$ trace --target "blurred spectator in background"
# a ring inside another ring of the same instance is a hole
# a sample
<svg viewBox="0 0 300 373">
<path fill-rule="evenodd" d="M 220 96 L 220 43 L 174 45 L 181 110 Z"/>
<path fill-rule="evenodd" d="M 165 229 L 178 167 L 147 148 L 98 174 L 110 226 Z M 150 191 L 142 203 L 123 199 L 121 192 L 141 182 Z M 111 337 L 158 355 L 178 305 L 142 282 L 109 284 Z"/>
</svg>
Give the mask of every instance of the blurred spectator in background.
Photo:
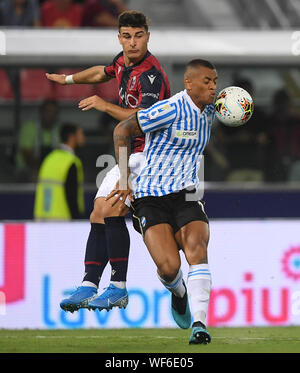
<svg viewBox="0 0 300 373">
<path fill-rule="evenodd" d="M 83 17 L 82 26 L 87 27 L 118 27 L 118 16 L 124 11 L 128 10 L 123 1 L 121 0 L 85 0 L 83 8 Z"/>
<path fill-rule="evenodd" d="M 269 133 L 268 154 L 266 168 L 266 181 L 275 181 L 300 180 L 300 176 L 298 173 L 300 170 L 297 166 L 297 161 L 300 161 L 300 117 L 293 110 L 291 97 L 285 89 L 276 90 L 272 100 L 272 111 L 269 116 L 267 121 L 268 135 Z"/>
<path fill-rule="evenodd" d="M 225 157 L 228 163 L 227 165 L 229 170 L 226 179 L 228 181 L 255 181 L 260 182 L 264 180 L 264 173 L 265 155 L 267 140 L 265 122 L 266 120 L 264 112 L 259 109 L 255 104 L 254 92 L 252 83 L 247 79 L 240 78 L 233 82 L 232 86 L 238 86 L 245 89 L 252 97 L 254 101 L 254 112 L 248 123 L 236 128 L 228 127 L 224 125 L 219 125 L 219 132 L 216 137 L 225 150 Z"/>
<path fill-rule="evenodd" d="M 34 209 L 34 218 L 41 220 L 64 220 L 79 219 L 84 217 L 84 194 L 83 189 L 84 175 L 81 161 L 75 154 L 76 149 L 83 146 L 85 142 L 83 130 L 76 125 L 71 123 L 64 123 L 61 128 L 60 135 L 61 143 L 58 149 L 53 150 L 44 160 L 40 168 L 36 190 Z"/>
<path fill-rule="evenodd" d="M 103 154 L 110 154 L 114 155 L 114 147 L 111 140 L 113 139 L 113 132 L 114 128 L 118 123 L 118 121 L 110 116 L 110 115 L 104 112 L 100 112 L 97 122 L 97 130 L 96 134 L 101 137 L 102 141 L 102 149 Z"/>
<path fill-rule="evenodd" d="M 35 0 L 2 0 L 0 3 L 0 26 L 12 26 L 33 27 L 33 26 L 37 27 L 41 25 L 40 20 L 40 11 L 38 2 Z"/>
<path fill-rule="evenodd" d="M 215 120 L 214 124 L 212 127 L 210 141 L 207 145 L 204 152 L 204 179 L 207 181 L 212 181 L 216 182 L 225 180 L 229 170 L 229 163 L 226 156 L 226 148 L 223 140 L 222 131 L 219 127 L 223 125 L 219 121 Z"/>
<path fill-rule="evenodd" d="M 67 28 L 80 27 L 82 22 L 82 5 L 74 2 L 73 0 L 46 0 L 41 7 L 41 18 L 42 26 L 46 27 Z"/>
<path fill-rule="evenodd" d="M 107 158 L 102 156 L 110 155 L 114 158 L 114 148 L 112 140 L 114 126 L 118 124 L 118 121 L 113 118 L 108 114 L 103 112 L 100 112 L 96 120 L 96 124 L 94 128 L 85 130 L 85 134 L 88 140 L 85 147 L 78 150 L 77 154 L 82 161 L 85 173 L 85 182 L 94 184 L 96 179 L 96 185 L 100 185 L 105 175 L 112 168 L 112 163 L 109 163 Z M 115 165 L 115 161 L 113 165 Z"/>
<path fill-rule="evenodd" d="M 58 105 L 56 101 L 52 100 L 45 100 L 39 109 L 39 120 L 37 121 L 31 120 L 24 123 L 20 129 L 18 139 L 18 150 L 16 156 L 16 160 L 17 180 L 27 182 L 36 181 L 37 173 L 39 167 L 44 157 L 58 145 L 59 141 L 58 109 Z"/>
</svg>

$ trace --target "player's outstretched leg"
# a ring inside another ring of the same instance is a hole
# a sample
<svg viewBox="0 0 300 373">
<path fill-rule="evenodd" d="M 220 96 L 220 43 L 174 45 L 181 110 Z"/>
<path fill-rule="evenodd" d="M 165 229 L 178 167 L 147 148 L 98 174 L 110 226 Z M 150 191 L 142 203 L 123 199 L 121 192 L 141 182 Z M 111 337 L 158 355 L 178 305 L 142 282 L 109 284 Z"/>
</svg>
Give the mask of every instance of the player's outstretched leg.
<svg viewBox="0 0 300 373">
<path fill-rule="evenodd" d="M 81 286 L 67 298 L 63 299 L 60 304 L 60 307 L 65 311 L 73 312 L 86 307 L 88 302 L 97 296 L 97 291 L 99 282 L 104 269 L 108 261 L 105 234 L 105 225 L 98 223 L 91 223 L 91 227 L 87 241 L 84 264 L 85 262 L 85 274 Z"/>
<path fill-rule="evenodd" d="M 62 300 L 60 304 L 60 307 L 65 311 L 73 312 L 76 311 L 81 308 L 86 308 L 88 304 L 89 301 L 96 297 L 97 297 L 97 289 L 96 287 L 86 286 L 80 286 L 69 297 Z"/>
<path fill-rule="evenodd" d="M 182 272 L 180 268 L 175 278 L 172 282 L 168 282 L 162 278 L 158 274 L 158 277 L 164 286 L 172 293 L 171 300 L 171 310 L 173 318 L 176 323 L 180 328 L 184 329 L 188 329 L 191 324 L 191 314 L 189 306 L 187 289 L 184 281 L 182 276 Z"/>
<path fill-rule="evenodd" d="M 94 310 L 99 309 L 100 311 L 104 309 L 108 311 L 114 307 L 125 308 L 127 308 L 126 307 L 128 303 L 128 293 L 126 289 L 127 288 L 119 288 L 112 284 L 111 283 L 107 289 L 98 297 L 89 302 L 88 303 L 87 307 L 90 309 Z"/>
<path fill-rule="evenodd" d="M 211 342 L 211 338 L 209 333 L 206 329 L 205 325 L 200 322 L 194 322 L 192 326 L 192 332 L 189 340 L 189 344 L 207 344 Z"/>
</svg>

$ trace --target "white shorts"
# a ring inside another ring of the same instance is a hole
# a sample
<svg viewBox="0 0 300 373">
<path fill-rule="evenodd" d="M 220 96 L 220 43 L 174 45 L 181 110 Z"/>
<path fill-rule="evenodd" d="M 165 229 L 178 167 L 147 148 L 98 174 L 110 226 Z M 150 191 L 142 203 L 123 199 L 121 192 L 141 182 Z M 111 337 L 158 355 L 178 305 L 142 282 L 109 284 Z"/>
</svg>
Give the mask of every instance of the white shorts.
<svg viewBox="0 0 300 373">
<path fill-rule="evenodd" d="M 120 177 L 120 174 L 118 165 L 115 165 L 106 175 L 103 180 L 101 184 L 95 197 L 95 199 L 102 197 L 106 197 L 115 187 Z M 139 175 L 145 161 L 145 157 L 143 152 L 137 152 L 139 153 L 134 153 L 130 155 L 129 162 L 130 171 L 131 171 L 130 177 L 130 181 L 133 189 L 135 185 L 136 180 Z M 129 199 L 127 196 L 125 203 L 129 208 L 131 204 Z"/>
</svg>

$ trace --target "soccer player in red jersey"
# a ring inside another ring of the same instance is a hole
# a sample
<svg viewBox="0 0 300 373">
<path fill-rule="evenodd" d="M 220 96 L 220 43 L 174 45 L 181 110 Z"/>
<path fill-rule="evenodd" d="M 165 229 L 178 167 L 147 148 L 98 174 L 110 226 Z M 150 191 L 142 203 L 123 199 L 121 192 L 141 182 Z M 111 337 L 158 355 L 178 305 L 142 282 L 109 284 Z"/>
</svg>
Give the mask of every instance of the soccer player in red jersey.
<svg viewBox="0 0 300 373">
<path fill-rule="evenodd" d="M 156 102 L 170 97 L 170 88 L 168 79 L 159 62 L 148 50 L 149 33 L 147 18 L 139 11 L 126 11 L 119 16 L 119 32 L 118 37 L 123 51 L 116 56 L 111 64 L 106 66 L 95 66 L 69 76 L 54 74 L 46 74 L 49 80 L 62 84 L 89 84 L 106 82 L 113 78 L 117 79 L 119 90 L 119 105 L 108 102 L 97 96 L 92 96 L 80 101 L 79 108 L 85 111 L 93 108 L 107 113 L 119 121 L 126 119 L 133 113 L 143 108 L 147 108 Z M 91 227 L 86 247 L 85 260 L 85 274 L 81 285 L 70 297 L 63 300 L 60 304 L 61 308 L 71 312 L 88 306 L 88 302 L 93 301 L 93 308 L 109 310 L 113 307 L 126 307 L 128 300 L 128 294 L 126 288 L 126 282 L 130 241 L 128 230 L 126 226 L 125 217 L 129 210 L 130 200 L 119 200 L 112 205 L 111 201 L 106 201 L 106 197 L 114 188 L 119 180 L 120 174 L 117 165 L 108 172 L 100 187 L 95 198 L 93 211 L 90 216 Z M 138 175 L 143 162 L 144 136 L 134 138 L 129 164 L 131 175 Z M 111 265 L 111 275 L 110 284 L 104 293 L 98 296 L 97 291 L 101 276 L 108 261 Z"/>
</svg>

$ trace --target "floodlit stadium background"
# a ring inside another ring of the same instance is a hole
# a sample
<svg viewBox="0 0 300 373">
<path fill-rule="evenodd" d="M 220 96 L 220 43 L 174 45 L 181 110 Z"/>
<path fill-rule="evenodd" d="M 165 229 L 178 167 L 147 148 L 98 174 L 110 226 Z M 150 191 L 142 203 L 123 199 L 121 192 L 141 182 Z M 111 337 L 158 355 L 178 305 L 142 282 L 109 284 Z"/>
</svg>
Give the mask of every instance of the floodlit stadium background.
<svg viewBox="0 0 300 373">
<path fill-rule="evenodd" d="M 101 86 L 84 86 L 54 87 L 43 77 L 46 71 L 71 73 L 93 65 L 109 63 L 120 50 L 116 29 L 22 29 L 0 27 L 0 212 L 0 328 L 175 327 L 170 313 L 169 296 L 156 277 L 154 266 L 140 236 L 132 229 L 131 222 L 127 221 L 131 234 L 131 247 L 128 277 L 130 303 L 126 310 L 96 313 L 83 310 L 71 315 L 60 310 L 59 301 L 82 281 L 85 244 L 89 230 L 88 218 L 96 190 L 96 180 L 101 178 L 105 169 L 97 160 L 101 154 L 113 154 L 111 131 L 115 122 L 93 110 L 85 113 L 79 111 L 76 104 L 82 98 L 96 93 L 111 101 L 117 98 L 114 82 Z M 258 178 L 251 181 L 237 177 L 229 182 L 232 163 L 226 172 L 214 163 L 212 153 L 205 155 L 205 194 L 206 208 L 211 224 L 209 255 L 213 284 L 208 319 L 209 326 L 241 326 L 300 325 L 300 187 L 299 157 L 275 150 L 274 163 L 280 162 L 280 173 L 275 171 L 270 175 L 262 166 Z M 278 89 L 285 89 L 291 97 L 293 112 L 298 115 L 300 107 L 300 10 L 298 2 L 291 0 L 210 0 L 208 5 L 206 0 L 151 0 L 126 1 L 128 8 L 142 10 L 151 20 L 149 50 L 160 60 L 169 77 L 173 94 L 182 89 L 184 64 L 193 58 L 200 57 L 211 60 L 218 68 L 220 89 L 230 85 L 238 78 L 248 78 L 253 84 L 255 105 L 269 118 L 274 110 L 273 99 Z M 60 103 L 59 121 L 74 121 L 84 128 L 87 139 L 86 147 L 79 152 L 85 168 L 86 221 L 59 223 L 36 223 L 32 217 L 35 182 L 20 178 L 15 172 L 14 156 L 17 150 L 19 129 L 26 120 L 38 120 L 38 108 L 43 99 L 54 96 Z M 220 124 L 216 123 L 211 139 L 225 159 L 232 148 L 223 149 L 218 140 Z M 300 149 L 299 118 L 295 133 L 288 132 Z M 270 134 L 270 124 L 263 120 L 260 124 L 263 133 Z M 107 267 L 100 288 L 108 285 L 109 272 Z M 183 259 L 183 269 L 186 276 L 187 267 Z M 245 155 L 241 149 L 239 156 L 242 160 Z"/>
</svg>

